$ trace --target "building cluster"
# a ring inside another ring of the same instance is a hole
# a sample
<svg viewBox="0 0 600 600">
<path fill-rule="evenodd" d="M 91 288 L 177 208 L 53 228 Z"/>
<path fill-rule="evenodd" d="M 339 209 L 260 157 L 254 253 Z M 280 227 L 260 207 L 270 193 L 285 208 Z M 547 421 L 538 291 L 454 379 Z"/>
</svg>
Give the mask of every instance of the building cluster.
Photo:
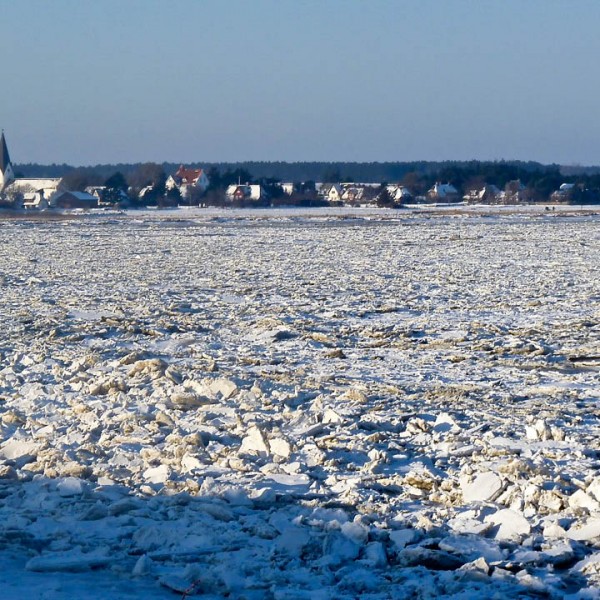
<svg viewBox="0 0 600 600">
<path fill-rule="evenodd" d="M 332 203 L 355 204 L 366 204 L 380 202 L 385 193 L 387 203 L 399 205 L 403 204 L 427 202 L 448 203 L 453 203 L 461 201 L 461 197 L 457 189 L 450 183 L 437 182 L 427 191 L 426 195 L 417 195 L 407 186 L 400 184 L 388 184 L 384 186 L 378 183 L 330 183 L 317 185 L 317 193 L 324 199 Z"/>
<path fill-rule="evenodd" d="M 483 183 L 475 187 L 466 189 L 465 193 L 461 194 L 455 186 L 449 183 L 436 182 L 425 194 L 417 194 L 407 186 L 399 184 L 391 184 L 384 186 L 377 183 L 335 183 L 317 184 L 317 192 L 320 197 L 333 204 L 358 205 L 362 204 L 379 203 L 382 195 L 382 187 L 384 187 L 388 203 L 397 205 L 408 204 L 432 203 L 501 204 L 509 205 L 529 203 L 535 200 L 532 191 L 518 179 L 510 181 L 501 189 L 493 184 Z M 582 189 L 574 183 L 564 183 L 550 195 L 549 200 L 554 203 L 573 203 L 576 193 Z M 282 184 L 286 192 L 286 186 L 291 184 Z"/>
<path fill-rule="evenodd" d="M 28 178 L 16 177 L 9 153 L 4 133 L 3 131 L 0 138 L 0 196 L 13 207 L 42 210 L 50 208 L 69 209 L 88 209 L 106 206 L 125 205 L 130 201 L 130 197 L 124 189 L 114 190 L 105 185 L 87 186 L 84 191 L 73 191 L 66 189 L 61 178 Z M 210 185 L 209 179 L 204 169 L 193 169 L 181 165 L 177 171 L 166 179 L 164 186 L 167 194 L 176 190 L 183 201 L 188 204 L 201 199 Z M 236 185 L 229 185 L 225 192 L 226 199 L 230 201 L 256 201 L 265 199 L 265 192 L 262 186 L 257 184 L 240 183 Z M 156 185 L 149 185 L 136 192 L 137 199 L 142 203 L 155 192 Z"/>
<path fill-rule="evenodd" d="M 423 202 L 442 203 L 495 204 L 518 204 L 532 201 L 531 191 L 518 180 L 507 182 L 502 190 L 492 184 L 482 184 L 472 189 L 467 189 L 463 196 L 452 183 L 436 182 L 425 194 L 417 195 L 408 186 L 398 184 L 328 182 L 315 184 L 312 192 L 316 198 L 324 203 L 355 206 L 374 204 L 393 206 Z M 132 198 L 132 192 L 103 186 L 89 186 L 83 191 L 73 191 L 66 189 L 61 178 L 16 178 L 3 131 L 0 138 L 0 198 L 14 207 L 43 210 L 49 208 L 72 209 L 86 209 L 114 205 L 126 206 Z M 203 200 L 210 185 L 210 180 L 204 170 L 182 166 L 166 179 L 162 193 L 168 198 L 173 194 L 185 204 L 204 204 Z M 225 188 L 222 198 L 227 203 L 246 206 L 271 200 L 268 192 L 260 184 L 239 182 Z M 552 202 L 571 202 L 580 190 L 575 184 L 565 183 L 550 196 Z M 279 194 L 290 197 L 307 193 L 306 184 L 280 183 Z M 134 193 L 132 201 L 142 204 L 156 198 L 156 185 L 149 185 Z"/>
<path fill-rule="evenodd" d="M 88 192 L 71 191 L 64 189 L 61 183 L 61 178 L 16 178 L 10 158 L 4 132 L 1 133 L 0 140 L 0 193 L 10 204 L 29 209 L 37 209 L 42 210 L 51 207 L 64 209 L 81 208 L 89 208 L 97 205 L 97 198 Z"/>
</svg>

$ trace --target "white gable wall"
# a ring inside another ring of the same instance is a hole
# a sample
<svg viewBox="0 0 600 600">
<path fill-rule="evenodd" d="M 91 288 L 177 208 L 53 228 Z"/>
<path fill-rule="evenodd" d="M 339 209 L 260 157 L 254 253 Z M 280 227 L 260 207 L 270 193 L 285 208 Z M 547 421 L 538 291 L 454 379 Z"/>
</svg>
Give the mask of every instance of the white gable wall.
<svg viewBox="0 0 600 600">
<path fill-rule="evenodd" d="M 203 191 L 204 191 L 208 188 L 209 184 L 209 180 L 203 170 L 195 184 L 198 187 Z"/>
<path fill-rule="evenodd" d="M 6 168 L 6 170 L 3 174 L 0 170 L 0 190 L 1 190 L 12 181 L 14 180 L 14 174 L 11 163 L 9 163 Z"/>
<path fill-rule="evenodd" d="M 193 182 L 183 183 L 178 186 L 177 182 L 171 174 L 166 180 L 165 187 L 168 191 L 178 187 L 183 197 L 186 197 L 188 193 L 188 188 L 193 186 L 199 189 L 203 192 L 208 188 L 210 182 L 203 170 L 199 177 Z"/>
<path fill-rule="evenodd" d="M 250 190 L 250 199 L 255 200 L 260 200 L 262 195 L 262 189 L 260 185 L 254 185 L 254 184 L 249 186 Z"/>
<path fill-rule="evenodd" d="M 341 198 L 341 189 L 337 184 L 332 186 L 327 196 L 328 200 L 331 201 L 339 201 Z"/>
</svg>

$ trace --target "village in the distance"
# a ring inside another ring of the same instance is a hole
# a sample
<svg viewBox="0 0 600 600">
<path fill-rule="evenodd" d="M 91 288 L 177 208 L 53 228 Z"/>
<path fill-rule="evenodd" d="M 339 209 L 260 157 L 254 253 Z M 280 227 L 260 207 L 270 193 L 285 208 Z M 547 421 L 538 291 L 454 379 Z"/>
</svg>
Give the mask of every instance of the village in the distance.
<svg viewBox="0 0 600 600">
<path fill-rule="evenodd" d="M 526 168 L 528 163 L 508 162 L 477 162 L 451 163 L 440 169 L 424 168 L 406 171 L 399 181 L 381 181 L 357 182 L 354 177 L 343 177 L 333 163 L 323 180 L 285 181 L 272 176 L 255 176 L 242 166 L 221 171 L 213 166 L 207 169 L 181 165 L 170 173 L 159 163 L 136 164 L 125 173 L 118 170 L 106 177 L 90 168 L 70 168 L 63 177 L 26 177 L 11 161 L 5 134 L 3 130 L 0 139 L 0 211 L 26 211 L 116 209 L 153 207 L 170 208 L 181 206 L 255 208 L 293 206 L 313 207 L 332 206 L 398 208 L 418 204 L 481 205 L 564 204 L 589 205 L 600 204 L 600 175 L 592 169 L 574 169 L 566 175 L 557 166 Z"/>
</svg>

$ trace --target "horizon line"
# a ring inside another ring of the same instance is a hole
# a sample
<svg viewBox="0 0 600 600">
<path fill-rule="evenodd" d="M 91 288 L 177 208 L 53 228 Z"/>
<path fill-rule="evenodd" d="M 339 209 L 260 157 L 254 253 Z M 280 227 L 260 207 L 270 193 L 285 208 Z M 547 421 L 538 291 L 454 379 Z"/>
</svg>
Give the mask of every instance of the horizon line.
<svg viewBox="0 0 600 600">
<path fill-rule="evenodd" d="M 268 164 L 340 164 L 359 165 L 379 164 L 383 165 L 390 164 L 403 164 L 426 163 L 434 164 L 441 163 L 522 163 L 526 164 L 533 163 L 547 167 L 553 166 L 583 168 L 600 168 L 600 163 L 583 164 L 579 162 L 566 163 L 554 162 L 544 162 L 533 159 L 504 158 L 494 159 L 480 159 L 476 158 L 466 159 L 456 159 L 452 159 L 370 160 L 320 160 L 316 159 L 306 160 L 267 160 L 263 159 L 213 160 L 192 160 L 188 161 L 174 160 L 149 160 L 102 162 L 82 164 L 78 164 L 67 162 L 41 162 L 37 161 L 21 162 L 13 162 L 14 165 L 65 166 L 76 168 L 89 168 L 106 166 L 148 164 L 177 164 L 181 165 L 198 164 L 243 164 L 247 163 Z"/>
</svg>

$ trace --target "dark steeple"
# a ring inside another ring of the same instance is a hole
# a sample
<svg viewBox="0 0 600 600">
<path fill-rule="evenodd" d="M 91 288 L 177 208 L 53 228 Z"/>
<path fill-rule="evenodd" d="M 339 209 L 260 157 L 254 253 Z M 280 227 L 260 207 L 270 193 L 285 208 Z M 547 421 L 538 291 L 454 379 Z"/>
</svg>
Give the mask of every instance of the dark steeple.
<svg viewBox="0 0 600 600">
<path fill-rule="evenodd" d="M 6 142 L 5 137 L 3 129 L 0 140 L 0 172 L 4 174 L 11 163 Z"/>
</svg>

